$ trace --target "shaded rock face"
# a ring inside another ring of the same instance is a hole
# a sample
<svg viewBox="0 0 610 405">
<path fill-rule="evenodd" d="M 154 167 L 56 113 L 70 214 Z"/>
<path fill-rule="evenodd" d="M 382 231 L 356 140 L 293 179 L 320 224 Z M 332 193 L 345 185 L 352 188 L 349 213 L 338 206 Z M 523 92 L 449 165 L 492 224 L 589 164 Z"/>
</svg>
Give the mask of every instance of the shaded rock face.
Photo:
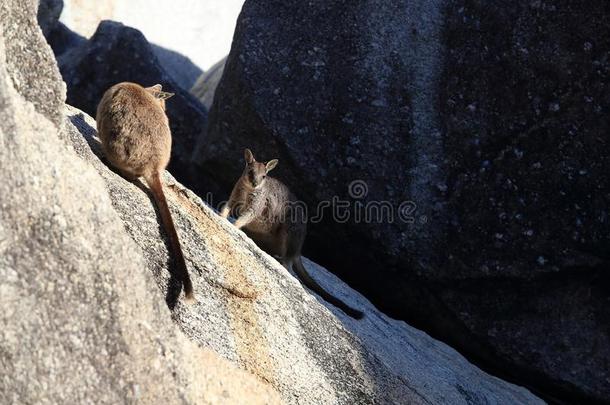
<svg viewBox="0 0 610 405">
<path fill-rule="evenodd" d="M 187 90 L 191 88 L 199 77 L 203 74 L 203 71 L 187 57 L 179 53 L 154 44 L 152 44 L 153 51 L 164 68 L 170 75 L 182 88 Z M 207 105 L 206 109 L 210 107 Z"/>
<path fill-rule="evenodd" d="M 541 374 L 549 377 L 549 388 L 558 383 L 568 392 L 582 393 L 597 399 L 610 400 L 610 308 L 607 304 L 610 293 L 610 211 L 610 147 L 607 136 L 610 126 L 607 116 L 610 105 L 610 36 L 606 35 L 610 10 L 604 2 L 540 1 L 515 5 L 497 4 L 493 13 L 477 2 L 455 2 L 448 8 L 445 35 L 448 50 L 442 79 L 441 112 L 446 129 L 445 146 L 449 177 L 448 210 L 451 214 L 447 237 L 453 243 L 443 277 L 477 280 L 460 281 L 451 288 L 439 289 L 439 297 L 458 313 L 467 313 L 463 320 L 477 336 L 488 336 L 500 356 L 528 366 L 533 378 Z"/>
<path fill-rule="evenodd" d="M 60 70 L 68 88 L 67 95 L 67 102 L 94 116 L 99 101 L 103 93 L 112 85 L 125 80 L 148 86 L 158 83 L 162 84 L 164 90 L 176 93 L 171 102 L 166 105 L 173 137 L 172 159 L 169 167 L 181 180 L 189 182 L 192 176 L 199 179 L 198 173 L 189 172 L 192 147 L 205 130 L 207 122 L 207 110 L 191 95 L 176 83 L 160 64 L 151 46 L 139 31 L 111 21 L 103 21 L 93 36 L 87 41 L 76 41 L 77 46 L 69 48 L 58 56 Z"/>
<path fill-rule="evenodd" d="M 57 27 L 58 21 L 63 8 L 63 0 L 40 0 L 39 3 L 37 13 L 37 20 L 39 25 L 42 30 L 45 37 Z"/>
<path fill-rule="evenodd" d="M 217 183 L 213 186 L 219 200 L 225 198 L 242 168 L 241 150 L 249 146 L 262 159 L 280 158 L 275 174 L 314 210 L 323 201 L 332 201 L 333 195 L 352 204 L 348 222 L 333 220 L 328 209 L 321 222 L 310 225 L 305 252 L 322 262 L 392 315 L 400 317 L 455 345 L 481 364 L 536 387 L 548 395 L 577 400 L 610 398 L 609 383 L 610 341 L 608 300 L 610 281 L 607 273 L 610 249 L 608 124 L 610 47 L 604 27 L 609 16 L 603 2 L 553 2 L 483 3 L 470 1 L 354 2 L 247 1 L 239 19 L 232 49 L 212 107 L 207 138 L 194 160 Z M 394 223 L 356 220 L 357 205 L 386 200 L 395 209 L 408 200 L 402 215 Z M 356 180 L 366 182 L 365 193 L 353 188 Z"/>
</svg>

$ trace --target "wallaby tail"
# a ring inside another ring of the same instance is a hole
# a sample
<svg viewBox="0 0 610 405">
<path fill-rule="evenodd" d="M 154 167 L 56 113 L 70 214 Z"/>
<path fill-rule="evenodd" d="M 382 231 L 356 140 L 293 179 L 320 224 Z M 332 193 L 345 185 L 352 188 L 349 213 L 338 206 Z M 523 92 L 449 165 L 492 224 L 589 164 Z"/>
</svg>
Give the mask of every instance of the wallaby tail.
<svg viewBox="0 0 610 405">
<path fill-rule="evenodd" d="M 192 285 L 178 237 L 163 190 L 160 173 L 156 173 L 151 176 L 150 187 L 158 207 L 163 225 L 169 239 L 171 248 L 179 275 L 183 282 L 185 296 L 187 301 L 194 301 L 194 295 Z"/>
<path fill-rule="evenodd" d="M 361 311 L 352 308 L 339 299 L 327 292 L 308 274 L 303 264 L 300 256 L 297 256 L 294 260 L 294 264 L 293 268 L 302 283 L 322 297 L 323 299 L 332 304 L 354 319 L 362 319 L 364 315 Z"/>
</svg>

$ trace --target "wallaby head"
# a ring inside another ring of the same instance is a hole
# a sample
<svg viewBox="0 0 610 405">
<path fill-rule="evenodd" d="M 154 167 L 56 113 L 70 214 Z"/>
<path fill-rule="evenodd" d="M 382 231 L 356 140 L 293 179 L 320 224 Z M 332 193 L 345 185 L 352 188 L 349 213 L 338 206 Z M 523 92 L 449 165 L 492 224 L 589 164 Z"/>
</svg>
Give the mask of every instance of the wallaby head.
<svg viewBox="0 0 610 405">
<path fill-rule="evenodd" d="M 162 91 L 162 87 L 160 83 L 150 87 L 145 88 L 145 90 L 149 93 L 154 96 L 155 99 L 163 109 L 164 111 L 165 109 L 165 100 L 166 100 L 175 95 L 175 93 L 167 92 Z"/>
<path fill-rule="evenodd" d="M 264 183 L 267 175 L 272 169 L 276 167 L 278 163 L 278 159 L 274 159 L 267 162 L 257 162 L 254 157 L 253 153 L 248 149 L 244 149 L 244 156 L 246 165 L 244 171 L 243 176 L 246 180 L 253 188 L 260 188 Z"/>
</svg>

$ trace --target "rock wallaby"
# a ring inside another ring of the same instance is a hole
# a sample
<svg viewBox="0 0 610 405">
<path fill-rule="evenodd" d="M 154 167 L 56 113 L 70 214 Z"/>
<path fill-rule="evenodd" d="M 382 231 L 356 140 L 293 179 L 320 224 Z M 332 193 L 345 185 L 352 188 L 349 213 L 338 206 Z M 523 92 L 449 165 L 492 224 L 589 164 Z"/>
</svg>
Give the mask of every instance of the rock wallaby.
<svg viewBox="0 0 610 405">
<path fill-rule="evenodd" d="M 301 260 L 301 250 L 305 239 L 307 218 L 303 206 L 299 206 L 296 198 L 283 183 L 267 175 L 278 163 L 277 159 L 264 163 L 256 161 L 251 151 L 247 148 L 244 152 L 246 164 L 242 175 L 237 182 L 232 191 L 229 201 L 222 209 L 221 216 L 225 218 L 233 211 L 237 216 L 235 226 L 245 232 L 258 246 L 269 254 L 278 257 L 282 265 L 288 269 L 292 268 L 303 283 L 330 303 L 339 308 L 351 317 L 358 319 L 363 318 L 363 313 L 350 307 L 323 289 L 306 271 Z"/>
<path fill-rule="evenodd" d="M 106 158 L 128 179 L 133 180 L 140 176 L 144 177 L 151 191 L 159 210 L 162 222 L 168 237 L 178 272 L 183 282 L 186 300 L 194 301 L 193 289 L 177 234 L 163 190 L 161 175 L 170 160 L 172 138 L 167 117 L 165 113 L 165 101 L 174 93 L 163 92 L 160 84 L 145 88 L 135 83 L 123 82 L 113 86 L 105 92 L 97 108 L 96 120 L 98 132 Z"/>
</svg>

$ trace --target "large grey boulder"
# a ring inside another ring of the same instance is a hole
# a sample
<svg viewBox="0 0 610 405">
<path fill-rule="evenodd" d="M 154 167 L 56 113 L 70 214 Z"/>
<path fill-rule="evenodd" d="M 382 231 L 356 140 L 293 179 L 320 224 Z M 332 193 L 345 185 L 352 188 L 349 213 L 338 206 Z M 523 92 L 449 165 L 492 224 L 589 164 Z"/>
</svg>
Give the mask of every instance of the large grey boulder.
<svg viewBox="0 0 610 405">
<path fill-rule="evenodd" d="M 216 91 L 207 137 L 200 139 L 195 160 L 203 172 L 215 180 L 216 200 L 224 200 L 242 168 L 241 149 L 249 146 L 263 159 L 280 158 L 277 174 L 312 210 L 335 198 L 352 203 L 348 222 L 336 220 L 327 209 L 322 221 L 311 225 L 305 251 L 368 296 L 379 307 L 453 344 L 489 370 L 534 386 L 546 393 L 579 402 L 610 399 L 610 307 L 604 304 L 610 294 L 608 273 L 610 244 L 610 151 L 606 139 L 608 131 L 610 48 L 607 26 L 609 10 L 604 1 L 564 1 L 472 2 L 461 0 L 390 2 L 246 0 L 221 82 Z M 356 220 L 357 204 L 370 204 L 386 200 L 396 211 L 404 201 L 402 218 L 394 215 L 395 222 Z"/>
<path fill-rule="evenodd" d="M 280 403 L 279 395 L 272 389 L 210 350 L 200 349 L 171 322 L 171 315 L 138 247 L 129 236 L 109 197 L 104 181 L 90 164 L 79 157 L 69 139 L 82 136 L 70 122 L 54 122 L 59 115 L 66 121 L 58 69 L 35 21 L 35 1 L 14 0 L 2 3 L 0 27 L 0 169 L 4 173 L 0 189 L 0 398 L 2 404 L 115 403 L 238 403 L 246 396 L 258 403 Z M 46 88 L 46 93 L 29 91 L 20 80 L 28 76 L 34 89 Z M 22 72 L 14 69 L 14 61 L 37 70 Z M 15 46 L 15 42 L 28 44 L 28 48 Z"/>
</svg>

